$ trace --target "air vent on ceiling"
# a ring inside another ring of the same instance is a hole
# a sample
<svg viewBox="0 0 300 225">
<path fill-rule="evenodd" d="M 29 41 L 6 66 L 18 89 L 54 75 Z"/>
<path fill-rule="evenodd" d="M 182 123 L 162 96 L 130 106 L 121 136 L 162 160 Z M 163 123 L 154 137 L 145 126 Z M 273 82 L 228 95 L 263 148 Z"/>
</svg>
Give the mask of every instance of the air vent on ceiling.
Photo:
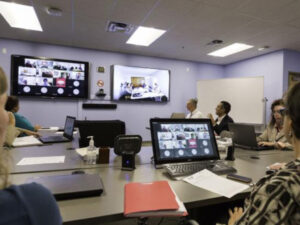
<svg viewBox="0 0 300 225">
<path fill-rule="evenodd" d="M 107 29 L 105 29 L 109 32 L 117 32 L 122 33 L 129 34 L 133 31 L 134 27 L 133 25 L 129 24 L 127 24 L 119 22 L 108 21 Z"/>
<path fill-rule="evenodd" d="M 210 41 L 212 42 L 207 43 L 207 45 L 216 45 L 223 44 L 223 40 L 219 40 L 217 39 L 215 40 Z"/>
</svg>

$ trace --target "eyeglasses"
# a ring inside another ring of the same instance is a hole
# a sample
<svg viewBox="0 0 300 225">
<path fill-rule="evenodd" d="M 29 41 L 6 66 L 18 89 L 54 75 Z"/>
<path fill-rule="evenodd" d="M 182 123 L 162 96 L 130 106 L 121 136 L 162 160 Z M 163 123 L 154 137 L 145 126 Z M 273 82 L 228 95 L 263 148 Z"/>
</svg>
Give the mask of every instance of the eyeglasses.
<svg viewBox="0 0 300 225">
<path fill-rule="evenodd" d="M 281 114 L 283 116 L 287 114 L 287 109 L 285 108 L 283 108 L 279 110 L 275 110 L 271 113 L 275 114 L 278 113 L 276 114 Z"/>
</svg>

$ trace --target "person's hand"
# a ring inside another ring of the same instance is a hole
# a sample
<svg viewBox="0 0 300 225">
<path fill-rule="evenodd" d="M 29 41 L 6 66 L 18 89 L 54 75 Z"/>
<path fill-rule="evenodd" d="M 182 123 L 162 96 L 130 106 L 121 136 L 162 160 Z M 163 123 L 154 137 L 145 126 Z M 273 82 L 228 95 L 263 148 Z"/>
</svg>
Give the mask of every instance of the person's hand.
<svg viewBox="0 0 300 225">
<path fill-rule="evenodd" d="M 263 142 L 258 142 L 258 145 L 261 146 L 268 146 L 273 147 L 274 145 L 274 143 L 272 142 L 267 142 L 261 141 Z"/>
<path fill-rule="evenodd" d="M 35 131 L 37 131 L 42 128 L 40 125 L 35 125 L 34 128 Z"/>
<path fill-rule="evenodd" d="M 277 142 L 276 144 L 276 148 L 281 149 L 282 149 L 286 148 L 286 144 L 282 142 Z"/>
<path fill-rule="evenodd" d="M 9 121 L 9 125 L 15 126 L 15 118 L 12 112 L 7 112 L 8 114 Z"/>
<path fill-rule="evenodd" d="M 215 121 L 213 116 L 210 112 L 207 116 L 211 121 L 213 126 L 215 126 Z"/>
<path fill-rule="evenodd" d="M 228 225 L 232 225 L 241 217 L 243 213 L 243 209 L 239 207 L 240 208 L 236 207 L 235 207 L 233 211 L 230 208 L 229 211 L 229 216 Z"/>
<path fill-rule="evenodd" d="M 282 168 L 287 164 L 283 162 L 281 163 L 277 162 L 267 167 L 271 170 L 278 170 Z"/>
<path fill-rule="evenodd" d="M 22 131 L 27 135 L 31 136 L 40 137 L 41 135 L 39 133 L 28 130 L 23 129 Z"/>
</svg>

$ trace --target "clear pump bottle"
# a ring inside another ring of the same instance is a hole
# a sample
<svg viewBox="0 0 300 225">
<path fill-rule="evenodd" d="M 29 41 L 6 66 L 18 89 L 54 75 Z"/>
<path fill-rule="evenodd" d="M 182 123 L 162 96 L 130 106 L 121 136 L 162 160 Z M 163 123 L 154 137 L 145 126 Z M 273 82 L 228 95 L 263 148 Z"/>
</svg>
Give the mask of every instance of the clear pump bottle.
<svg viewBox="0 0 300 225">
<path fill-rule="evenodd" d="M 96 164 L 97 158 L 97 149 L 94 145 L 94 141 L 93 138 L 95 137 L 91 136 L 86 137 L 89 138 L 90 138 L 89 145 L 87 149 L 87 164 Z"/>
</svg>

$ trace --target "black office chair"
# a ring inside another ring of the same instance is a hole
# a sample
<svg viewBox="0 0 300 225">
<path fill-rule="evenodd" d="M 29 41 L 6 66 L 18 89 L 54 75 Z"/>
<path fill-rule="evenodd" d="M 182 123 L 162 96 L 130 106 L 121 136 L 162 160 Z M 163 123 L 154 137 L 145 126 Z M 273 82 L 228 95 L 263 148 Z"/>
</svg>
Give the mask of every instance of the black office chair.
<svg viewBox="0 0 300 225">
<path fill-rule="evenodd" d="M 114 147 L 114 143 L 115 137 L 116 137 L 121 134 L 125 134 L 125 124 L 123 121 L 117 120 L 83 120 L 81 121 L 76 121 L 76 122 L 75 126 L 79 128 L 80 137 L 79 142 L 79 146 L 81 147 L 85 147 L 89 145 L 89 141 L 87 137 L 90 136 L 94 136 L 94 142 L 96 147 L 102 147 L 106 146 L 110 147 Z"/>
</svg>

